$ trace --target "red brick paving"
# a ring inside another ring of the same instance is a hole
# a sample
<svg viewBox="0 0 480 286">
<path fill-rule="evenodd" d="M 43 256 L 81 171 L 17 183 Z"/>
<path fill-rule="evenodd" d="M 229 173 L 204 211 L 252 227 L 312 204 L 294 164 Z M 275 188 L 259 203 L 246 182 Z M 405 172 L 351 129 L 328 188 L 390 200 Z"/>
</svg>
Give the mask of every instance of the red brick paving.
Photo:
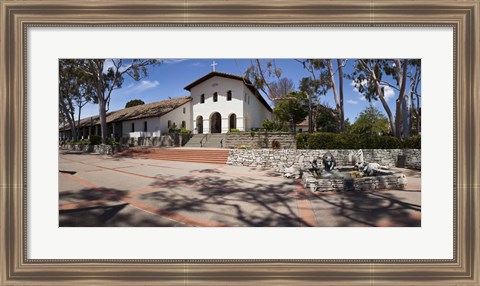
<svg viewBox="0 0 480 286">
<path fill-rule="evenodd" d="M 305 225 L 302 226 L 313 226 L 311 227 L 317 226 L 315 215 L 309 200 L 308 195 L 300 181 L 301 180 L 297 180 L 296 188 L 295 188 L 297 196 L 297 204 L 298 208 L 299 216 L 304 223 Z"/>
<path fill-rule="evenodd" d="M 160 182 L 158 186 L 145 187 L 126 193 L 119 201 L 127 203 L 143 211 L 155 214 L 180 223 L 195 226 L 204 226 L 213 227 L 230 226 L 218 222 L 201 219 L 187 215 L 163 211 L 159 208 L 139 201 L 133 198 L 138 195 L 151 192 L 163 187 L 167 187 L 169 184 L 176 183 L 186 184 L 188 179 L 196 178 L 201 174 L 205 174 L 205 172 L 195 171 L 193 175 L 184 177 L 174 180 L 168 182 L 161 178 L 136 173 L 122 170 L 118 170 L 138 166 L 147 166 L 171 169 L 175 169 L 184 170 L 181 168 L 177 168 L 169 166 L 164 166 L 152 164 L 135 164 L 121 167 L 113 168 L 95 165 L 95 163 L 99 163 L 103 161 L 98 161 L 90 163 L 64 158 L 61 158 L 69 161 L 98 168 L 79 172 L 93 172 L 106 170 L 151 179 Z M 298 215 L 303 222 L 303 226 L 317 226 L 316 217 L 309 198 L 309 194 L 298 180 L 295 186 L 295 192 L 298 211 Z M 419 225 L 421 218 L 421 213 L 415 213 L 406 218 L 390 219 L 384 219 L 376 223 L 376 226 L 381 226 L 390 227 L 410 225 Z M 60 206 L 60 211 L 79 209 L 103 205 L 112 202 L 107 199 L 94 200 L 86 202 L 64 204 Z M 67 173 L 60 173 L 65 177 L 85 186 L 98 191 L 108 191 L 88 181 Z M 406 189 L 413 191 L 420 191 L 422 185 L 409 183 Z M 217 188 L 199 183 L 190 183 L 189 186 L 199 187 L 211 189 Z M 239 175 L 251 177 L 264 177 L 250 173 L 243 173 Z M 318 192 L 315 194 L 326 195 L 338 194 L 338 192 Z M 236 172 L 237 177 L 228 175 L 228 173 L 222 172 L 222 176 L 239 178 Z M 225 165 L 217 165 L 215 169 L 220 169 Z M 253 189 L 247 189 L 246 191 L 258 191 Z M 273 177 L 270 179 L 283 179 Z"/>
</svg>

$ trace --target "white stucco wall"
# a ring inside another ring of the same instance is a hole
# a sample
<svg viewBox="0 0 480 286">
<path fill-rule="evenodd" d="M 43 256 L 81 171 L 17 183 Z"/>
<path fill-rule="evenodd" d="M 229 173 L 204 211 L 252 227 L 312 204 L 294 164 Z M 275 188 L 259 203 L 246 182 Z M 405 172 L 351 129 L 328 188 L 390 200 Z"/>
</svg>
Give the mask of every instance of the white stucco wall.
<svg viewBox="0 0 480 286">
<path fill-rule="evenodd" d="M 182 105 L 175 109 L 163 115 L 160 119 L 160 130 L 164 133 L 168 132 L 168 121 L 171 120 L 171 124 L 176 123 L 177 128 L 181 128 L 182 121 L 185 121 L 186 129 L 192 130 L 192 105 L 190 101 Z M 182 111 L 185 107 L 185 113 Z"/>
<path fill-rule="evenodd" d="M 179 129 L 183 119 L 186 123 L 186 127 L 188 130 L 192 130 L 191 122 L 192 114 L 191 106 L 191 102 L 188 102 L 183 105 L 167 113 L 160 117 L 155 117 L 133 120 L 129 120 L 123 121 L 122 128 L 123 137 L 129 137 L 129 133 L 132 133 L 131 124 L 134 123 L 134 132 L 144 132 L 144 122 L 147 121 L 147 132 L 157 132 L 159 131 L 163 134 L 168 132 L 168 120 L 171 120 L 172 124 L 175 123 Z M 183 108 L 185 108 L 185 113 L 183 113 Z"/>
<path fill-rule="evenodd" d="M 198 116 L 203 116 L 203 133 L 210 133 L 210 117 L 213 113 L 218 112 L 220 113 L 222 119 L 221 132 L 225 133 L 229 131 L 229 116 L 232 114 L 236 114 L 236 128 L 240 130 L 244 130 L 243 121 L 244 123 L 243 114 L 243 98 L 244 94 L 243 83 L 238 80 L 215 76 L 195 86 L 191 90 L 193 115 L 191 120 L 193 128 L 197 128 L 196 120 Z M 232 91 L 232 101 L 227 101 L 227 91 Z M 213 95 L 216 91 L 218 94 L 218 101 L 213 103 Z M 200 101 L 200 97 L 203 93 L 205 96 L 205 103 L 201 104 Z"/>
<path fill-rule="evenodd" d="M 144 132 L 144 122 L 147 122 L 147 132 L 155 132 L 160 130 L 160 117 L 152 117 L 148 118 L 145 118 L 133 120 L 129 120 L 123 121 L 122 126 L 122 136 L 127 138 L 132 131 L 131 126 L 133 122 L 134 124 L 134 132 Z"/>
<path fill-rule="evenodd" d="M 263 128 L 263 120 L 267 119 L 271 120 L 271 113 L 249 89 L 245 85 L 243 90 L 244 96 L 246 93 L 246 100 L 242 103 L 244 104 L 245 116 L 246 132 L 252 128 Z"/>
</svg>

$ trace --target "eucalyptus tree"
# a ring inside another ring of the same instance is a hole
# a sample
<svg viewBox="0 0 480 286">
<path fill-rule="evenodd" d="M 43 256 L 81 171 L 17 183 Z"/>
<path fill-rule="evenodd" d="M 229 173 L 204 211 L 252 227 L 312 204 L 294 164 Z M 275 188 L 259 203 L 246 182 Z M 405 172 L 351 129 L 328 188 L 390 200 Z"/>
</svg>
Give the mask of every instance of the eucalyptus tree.
<svg viewBox="0 0 480 286">
<path fill-rule="evenodd" d="M 420 101 L 421 95 L 419 89 L 421 82 L 421 61 L 422 60 L 418 59 L 408 61 L 410 62 L 409 70 L 407 74 L 410 84 L 409 95 L 411 102 L 411 122 L 416 124 L 413 127 L 415 134 L 419 135 L 421 128 L 421 105 Z"/>
<path fill-rule="evenodd" d="M 326 95 L 329 90 L 332 90 L 335 103 L 335 111 L 339 133 L 343 133 L 345 129 L 344 126 L 345 116 L 344 111 L 343 74 L 343 68 L 346 64 L 347 60 L 336 59 L 336 69 L 335 69 L 331 59 L 307 59 L 305 60 L 296 60 L 301 63 L 304 69 L 308 71 L 311 75 L 310 77 L 305 77 L 301 80 L 300 89 L 305 93 L 314 95 L 317 97 Z M 335 79 L 336 75 L 338 79 L 338 85 Z"/>
<path fill-rule="evenodd" d="M 96 93 L 97 102 L 99 107 L 99 115 L 101 130 L 102 144 L 106 143 L 107 129 L 106 114 L 109 108 L 109 105 L 113 91 L 121 88 L 126 75 L 136 81 L 138 81 L 148 76 L 148 67 L 160 64 L 160 61 L 153 59 L 132 59 L 128 60 L 120 59 L 85 59 L 83 60 L 77 60 L 77 70 L 90 77 Z"/>
<path fill-rule="evenodd" d="M 387 115 L 391 131 L 398 139 L 403 139 L 402 128 L 402 108 L 404 99 L 406 92 L 408 67 L 410 63 L 407 59 L 359 59 L 355 61 L 353 73 L 348 76 L 352 80 L 354 85 L 364 98 L 370 102 L 379 99 Z M 395 119 L 394 119 L 385 94 L 385 89 L 387 86 L 392 89 L 397 91 L 398 95 L 395 101 Z M 389 75 L 394 80 L 386 80 Z"/>
<path fill-rule="evenodd" d="M 256 60 L 252 60 L 250 67 L 245 71 L 245 75 L 255 87 L 263 93 L 270 100 L 274 103 L 279 100 L 283 96 L 287 95 L 281 93 L 286 89 L 290 89 L 289 85 L 288 80 L 283 80 L 284 82 L 282 84 L 281 74 L 282 76 L 282 69 L 276 66 L 275 60 L 269 60 L 262 62 L 258 59 L 254 59 Z M 284 85 L 282 89 L 281 85 Z"/>
<path fill-rule="evenodd" d="M 76 60 L 62 59 L 59 62 L 59 101 L 60 117 L 65 119 L 69 124 L 73 140 L 77 141 L 80 127 L 79 124 L 81 116 L 81 110 L 87 103 L 95 99 L 95 94 L 89 76 L 79 72 L 76 68 Z M 75 114 L 78 110 L 78 118 L 75 122 Z"/>
</svg>

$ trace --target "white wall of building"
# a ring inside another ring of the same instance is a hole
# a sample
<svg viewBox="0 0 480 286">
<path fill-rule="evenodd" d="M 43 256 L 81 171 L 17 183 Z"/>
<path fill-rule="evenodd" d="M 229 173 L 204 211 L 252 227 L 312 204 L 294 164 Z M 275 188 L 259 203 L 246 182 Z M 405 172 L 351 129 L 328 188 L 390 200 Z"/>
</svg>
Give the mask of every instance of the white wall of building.
<svg viewBox="0 0 480 286">
<path fill-rule="evenodd" d="M 167 133 L 169 129 L 168 126 L 168 122 L 170 119 L 172 126 L 174 122 L 178 129 L 182 127 L 182 121 L 185 121 L 186 129 L 193 130 L 192 126 L 192 105 L 190 101 L 163 115 L 160 119 L 160 129 L 163 133 Z"/>
<path fill-rule="evenodd" d="M 246 91 L 253 97 L 250 91 L 244 85 L 242 81 L 223 77 L 215 76 L 195 86 L 191 89 L 193 117 L 192 118 L 192 126 L 197 127 L 196 120 L 198 116 L 203 116 L 203 133 L 210 133 L 210 116 L 216 112 L 220 113 L 222 120 L 221 132 L 226 133 L 230 130 L 229 122 L 229 118 L 232 114 L 236 114 L 236 129 L 242 131 L 249 130 L 245 125 L 244 111 L 247 106 L 251 113 L 255 127 L 261 127 L 265 114 L 266 108 L 261 104 L 259 100 L 251 97 L 249 106 L 244 100 Z M 227 92 L 232 91 L 232 100 L 227 102 Z M 217 102 L 213 102 L 213 93 L 218 92 L 218 98 Z M 200 103 L 200 98 L 203 93 L 205 96 L 205 103 Z M 252 114 L 256 112 L 260 112 L 260 114 Z M 255 105 L 261 105 L 255 107 Z"/>
<path fill-rule="evenodd" d="M 244 97 L 245 121 L 246 129 L 247 131 L 253 128 L 263 128 L 263 120 L 267 119 L 271 120 L 271 113 L 249 89 L 244 85 Z"/>
<path fill-rule="evenodd" d="M 152 117 L 148 118 L 145 118 L 133 120 L 129 120 L 123 121 L 122 126 L 122 136 L 125 137 L 129 137 L 130 133 L 132 133 L 132 122 L 134 125 L 133 132 L 137 133 L 135 134 L 140 134 L 137 132 L 145 132 L 144 127 L 145 122 L 147 122 L 147 132 L 156 132 L 160 131 L 160 117 Z M 131 134 L 135 137 L 137 135 Z M 120 128 L 118 127 L 116 126 L 116 128 Z"/>
</svg>

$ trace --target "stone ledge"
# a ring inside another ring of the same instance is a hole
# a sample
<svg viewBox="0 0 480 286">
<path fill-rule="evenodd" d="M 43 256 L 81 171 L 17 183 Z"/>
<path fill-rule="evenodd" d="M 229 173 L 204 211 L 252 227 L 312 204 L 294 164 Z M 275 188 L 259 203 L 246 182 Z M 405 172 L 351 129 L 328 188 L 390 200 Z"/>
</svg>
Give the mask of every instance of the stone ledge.
<svg viewBox="0 0 480 286">
<path fill-rule="evenodd" d="M 126 146 L 122 146 L 116 145 L 118 146 L 106 145 L 79 145 L 69 144 L 65 144 L 60 146 L 60 149 L 64 150 L 77 151 L 87 153 L 95 153 L 103 155 L 111 155 L 118 152 L 128 149 L 128 147 Z"/>
<path fill-rule="evenodd" d="M 405 174 L 397 174 L 377 176 L 372 176 L 360 178 L 334 179 L 325 178 L 325 179 L 315 179 L 312 174 L 304 171 L 302 179 L 305 188 L 313 192 L 319 191 L 323 192 L 332 191 L 358 191 L 381 190 L 403 190 L 407 184 L 407 180 Z"/>
</svg>

